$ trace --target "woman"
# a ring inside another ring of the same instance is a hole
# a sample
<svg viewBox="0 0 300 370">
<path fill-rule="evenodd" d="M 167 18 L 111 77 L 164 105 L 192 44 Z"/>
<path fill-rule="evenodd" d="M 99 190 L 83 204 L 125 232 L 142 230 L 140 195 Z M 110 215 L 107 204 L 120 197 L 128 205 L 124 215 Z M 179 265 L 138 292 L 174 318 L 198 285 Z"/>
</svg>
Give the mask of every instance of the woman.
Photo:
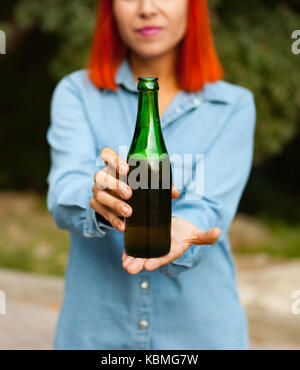
<svg viewBox="0 0 300 370">
<path fill-rule="evenodd" d="M 248 345 L 247 325 L 244 312 L 240 305 L 235 278 L 235 269 L 228 238 L 228 231 L 249 175 L 252 161 L 255 120 L 255 108 L 252 93 L 246 89 L 222 81 L 222 70 L 213 46 L 205 0 L 101 0 L 89 67 L 64 77 L 56 88 L 52 99 L 51 122 L 47 135 L 51 150 L 52 163 L 49 175 L 48 207 L 58 226 L 70 232 L 71 246 L 66 275 L 65 297 L 61 310 L 55 340 L 55 349 L 245 349 Z M 137 81 L 138 76 L 155 76 L 159 78 L 159 107 L 163 132 L 169 154 L 204 154 L 205 164 L 204 176 L 205 194 L 188 197 L 191 191 L 186 182 L 180 192 L 173 188 L 172 223 L 172 243 L 170 253 L 165 257 L 147 259 L 130 257 L 124 252 L 123 235 L 125 224 L 119 216 L 128 217 L 133 211 L 126 202 L 132 194 L 130 187 L 118 180 L 111 174 L 112 167 L 122 174 L 129 172 L 125 159 L 117 153 L 119 146 L 130 146 L 135 125 L 138 94 Z M 99 152 L 105 166 L 99 170 Z"/>
</svg>

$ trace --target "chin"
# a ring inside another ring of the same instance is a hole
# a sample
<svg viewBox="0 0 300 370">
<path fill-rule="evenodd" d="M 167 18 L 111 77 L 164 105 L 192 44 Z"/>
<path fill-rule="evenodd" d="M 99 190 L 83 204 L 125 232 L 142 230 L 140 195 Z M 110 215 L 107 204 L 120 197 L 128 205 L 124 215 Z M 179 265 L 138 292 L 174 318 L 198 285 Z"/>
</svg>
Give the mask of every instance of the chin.
<svg viewBox="0 0 300 370">
<path fill-rule="evenodd" d="M 138 49 L 140 50 L 135 49 L 136 55 L 137 53 L 140 57 L 147 58 L 154 58 L 159 57 L 165 54 L 168 50 L 160 48 L 146 47 L 148 48 L 142 49 Z"/>
</svg>

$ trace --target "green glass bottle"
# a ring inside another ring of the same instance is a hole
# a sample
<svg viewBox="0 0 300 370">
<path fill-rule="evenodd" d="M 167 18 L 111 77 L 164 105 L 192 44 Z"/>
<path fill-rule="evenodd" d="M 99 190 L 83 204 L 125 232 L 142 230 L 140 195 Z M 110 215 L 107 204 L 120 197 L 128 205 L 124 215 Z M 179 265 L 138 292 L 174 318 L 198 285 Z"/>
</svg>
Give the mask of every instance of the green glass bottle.
<svg viewBox="0 0 300 370">
<path fill-rule="evenodd" d="M 140 77 L 138 84 L 138 110 L 135 130 L 132 142 L 128 153 L 127 160 L 130 169 L 127 178 L 127 184 L 132 187 L 133 195 L 127 203 L 132 207 L 133 211 L 132 215 L 126 219 L 126 229 L 124 235 L 125 249 L 127 254 L 136 257 L 141 257 L 145 258 L 158 257 L 168 254 L 170 250 L 171 216 L 172 198 L 171 199 L 172 181 L 172 174 L 171 165 L 162 132 L 160 121 L 158 103 L 158 78 L 154 77 Z"/>
</svg>

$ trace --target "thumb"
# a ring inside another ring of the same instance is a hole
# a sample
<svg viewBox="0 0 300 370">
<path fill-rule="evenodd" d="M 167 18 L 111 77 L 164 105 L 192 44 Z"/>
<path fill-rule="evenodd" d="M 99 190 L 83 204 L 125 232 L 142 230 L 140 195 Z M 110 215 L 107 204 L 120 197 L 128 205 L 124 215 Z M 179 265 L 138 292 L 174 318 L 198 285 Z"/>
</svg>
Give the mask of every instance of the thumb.
<svg viewBox="0 0 300 370">
<path fill-rule="evenodd" d="M 204 244 L 215 244 L 221 234 L 221 229 L 217 227 L 214 228 L 212 228 L 207 231 L 206 231 L 199 229 L 198 230 L 197 240 L 197 244 L 201 245 Z"/>
</svg>

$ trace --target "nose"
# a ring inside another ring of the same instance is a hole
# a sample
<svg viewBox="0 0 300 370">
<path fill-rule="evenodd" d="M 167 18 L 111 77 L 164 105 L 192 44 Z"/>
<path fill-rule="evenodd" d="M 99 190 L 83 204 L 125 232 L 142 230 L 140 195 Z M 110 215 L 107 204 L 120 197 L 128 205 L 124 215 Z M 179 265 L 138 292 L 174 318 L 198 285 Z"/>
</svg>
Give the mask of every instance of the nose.
<svg viewBox="0 0 300 370">
<path fill-rule="evenodd" d="M 147 19 L 152 17 L 157 13 L 157 9 L 155 4 L 155 0 L 140 0 L 139 3 L 139 14 L 141 18 Z"/>
</svg>

